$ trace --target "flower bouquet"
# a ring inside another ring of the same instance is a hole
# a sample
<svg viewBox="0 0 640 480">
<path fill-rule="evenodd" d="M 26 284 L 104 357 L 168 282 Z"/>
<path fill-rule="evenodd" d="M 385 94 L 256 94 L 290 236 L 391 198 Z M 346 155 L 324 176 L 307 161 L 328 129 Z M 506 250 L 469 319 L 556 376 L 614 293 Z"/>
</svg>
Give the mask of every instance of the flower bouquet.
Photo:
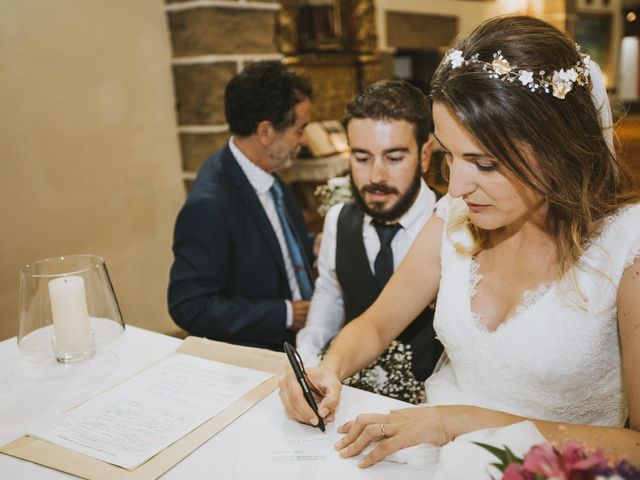
<svg viewBox="0 0 640 480">
<path fill-rule="evenodd" d="M 518 457 L 506 446 L 502 449 L 483 443 L 473 442 L 492 453 L 500 461 L 492 464 L 503 473 L 502 480 L 543 480 L 547 479 L 560 480 L 640 480 L 640 471 L 626 460 L 616 462 L 606 458 L 601 449 L 589 450 L 576 443 L 570 443 L 562 451 L 548 443 L 533 446 L 522 458 Z"/>
<path fill-rule="evenodd" d="M 314 194 L 319 199 L 320 205 L 318 209 L 319 214 L 324 217 L 331 207 L 337 204 L 345 202 L 351 199 L 352 195 L 349 175 L 342 177 L 335 177 L 328 180 L 326 185 L 322 185 L 317 187 Z"/>
<path fill-rule="evenodd" d="M 395 339 L 386 350 L 371 364 L 343 381 L 343 384 L 417 405 L 425 401 L 425 383 L 416 379 L 412 371 L 411 364 L 413 353 L 410 345 Z M 320 352 L 321 359 L 328 350 L 328 346 Z"/>
</svg>

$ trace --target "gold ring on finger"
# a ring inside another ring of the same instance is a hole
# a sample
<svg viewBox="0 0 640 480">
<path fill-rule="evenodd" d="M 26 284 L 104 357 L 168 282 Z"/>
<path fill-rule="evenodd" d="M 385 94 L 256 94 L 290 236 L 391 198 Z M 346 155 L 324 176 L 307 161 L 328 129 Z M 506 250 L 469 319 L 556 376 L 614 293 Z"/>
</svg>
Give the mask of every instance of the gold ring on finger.
<svg viewBox="0 0 640 480">
<path fill-rule="evenodd" d="M 382 438 L 386 438 L 386 434 L 384 426 L 381 422 L 380 424 L 379 424 L 382 436 Z"/>
</svg>

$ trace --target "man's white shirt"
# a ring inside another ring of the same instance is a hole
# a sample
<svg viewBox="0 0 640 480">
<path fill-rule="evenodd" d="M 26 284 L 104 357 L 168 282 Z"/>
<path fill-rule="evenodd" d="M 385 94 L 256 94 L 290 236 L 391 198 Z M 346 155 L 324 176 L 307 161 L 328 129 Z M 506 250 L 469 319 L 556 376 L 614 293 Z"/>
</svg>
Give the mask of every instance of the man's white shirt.
<svg viewBox="0 0 640 480">
<path fill-rule="evenodd" d="M 337 224 L 338 218 L 344 204 L 339 204 L 329 210 L 325 218 L 322 241 L 317 263 L 319 275 L 317 279 L 305 327 L 298 332 L 296 339 L 297 349 L 306 365 L 313 366 L 319 363 L 318 353 L 340 330 L 345 320 L 345 315 L 342 289 L 338 281 L 335 264 L 336 250 Z M 394 237 L 390 247 L 394 255 L 394 272 L 406 255 L 417 236 L 434 211 L 436 202 L 435 195 L 422 180 L 419 192 L 414 203 L 398 221 L 402 227 Z M 380 249 L 380 242 L 375 227 L 371 225 L 372 217 L 365 214 L 363 220 L 363 239 L 370 268 L 373 273 L 375 259 Z"/>
<path fill-rule="evenodd" d="M 229 139 L 229 146 L 232 153 L 255 192 L 259 199 L 273 229 L 276 235 L 282 255 L 293 300 L 299 300 L 302 298 L 284 234 L 282 228 L 273 197 L 270 190 L 275 181 L 275 177 L 261 169 L 245 156 L 234 143 L 233 138 Z M 293 323 L 293 314 L 291 302 L 287 300 L 283 299 L 286 304 L 287 313 L 286 322 L 286 327 L 290 328 Z"/>
</svg>

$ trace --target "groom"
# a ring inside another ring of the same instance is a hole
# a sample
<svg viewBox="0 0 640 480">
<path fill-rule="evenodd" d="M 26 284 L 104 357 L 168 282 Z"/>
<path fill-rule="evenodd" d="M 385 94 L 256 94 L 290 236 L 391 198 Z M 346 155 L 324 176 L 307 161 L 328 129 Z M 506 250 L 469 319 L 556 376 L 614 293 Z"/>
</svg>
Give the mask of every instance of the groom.
<svg viewBox="0 0 640 480">
<path fill-rule="evenodd" d="M 323 350 L 344 325 L 364 312 L 376 299 L 394 271 L 403 259 L 423 226 L 431 216 L 435 208 L 436 196 L 421 179 L 429 164 L 431 141 L 427 141 L 430 123 L 428 99 L 420 90 L 403 81 L 381 81 L 367 88 L 348 103 L 343 121 L 351 148 L 350 167 L 353 201 L 334 206 L 326 215 L 323 231 L 323 239 L 318 260 L 319 273 L 305 328 L 298 332 L 297 345 L 302 358 L 309 366 L 317 364 Z M 343 383 L 419 404 L 424 396 L 424 380 L 431 374 L 442 351 L 442 346 L 434 337 L 432 308 L 427 308 L 411 323 L 379 358 L 377 362 Z"/>
</svg>

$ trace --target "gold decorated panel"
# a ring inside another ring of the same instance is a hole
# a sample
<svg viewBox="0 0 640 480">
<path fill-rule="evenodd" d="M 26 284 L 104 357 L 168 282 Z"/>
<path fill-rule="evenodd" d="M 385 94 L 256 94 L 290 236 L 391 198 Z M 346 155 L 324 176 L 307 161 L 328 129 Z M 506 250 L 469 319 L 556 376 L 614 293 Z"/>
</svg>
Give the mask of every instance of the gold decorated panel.
<svg viewBox="0 0 640 480">
<path fill-rule="evenodd" d="M 458 33 L 458 18 L 453 16 L 386 11 L 387 31 L 387 41 L 389 46 L 404 49 L 423 49 L 445 47 L 451 43 Z"/>
<path fill-rule="evenodd" d="M 308 77 L 313 85 L 315 97 L 313 111 L 313 121 L 338 119 L 342 118 L 346 104 L 357 92 L 359 82 L 356 64 L 353 59 L 349 58 L 344 59 L 340 57 L 330 58 L 322 57 L 314 58 L 305 58 L 297 57 L 284 59 L 291 69 Z"/>
<path fill-rule="evenodd" d="M 360 58 L 358 64 L 359 88 L 363 89 L 379 80 L 386 78 L 391 78 L 393 72 L 384 72 L 383 65 L 378 56 L 365 56 Z"/>
</svg>

